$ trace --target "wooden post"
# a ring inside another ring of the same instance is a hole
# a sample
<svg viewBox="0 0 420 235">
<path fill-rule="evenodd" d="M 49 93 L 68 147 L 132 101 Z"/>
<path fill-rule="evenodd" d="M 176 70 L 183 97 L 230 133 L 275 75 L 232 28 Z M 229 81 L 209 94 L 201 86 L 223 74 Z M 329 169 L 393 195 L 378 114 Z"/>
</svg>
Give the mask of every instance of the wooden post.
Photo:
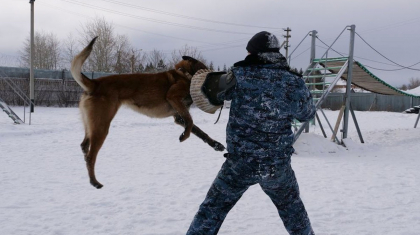
<svg viewBox="0 0 420 235">
<path fill-rule="evenodd" d="M 341 119 L 342 119 L 345 108 L 345 105 L 343 105 L 340 110 L 339 113 L 336 124 L 334 130 L 331 140 L 332 141 L 334 141 L 336 137 L 340 123 L 341 123 Z"/>
</svg>

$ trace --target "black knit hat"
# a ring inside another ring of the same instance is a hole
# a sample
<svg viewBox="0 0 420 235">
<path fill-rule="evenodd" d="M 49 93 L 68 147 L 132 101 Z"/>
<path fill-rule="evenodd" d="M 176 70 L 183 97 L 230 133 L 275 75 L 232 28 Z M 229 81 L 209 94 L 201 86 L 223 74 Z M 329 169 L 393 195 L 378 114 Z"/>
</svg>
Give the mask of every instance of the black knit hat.
<svg viewBox="0 0 420 235">
<path fill-rule="evenodd" d="M 248 43 L 246 48 L 248 52 L 252 53 L 250 54 L 255 54 L 267 52 L 279 52 L 280 48 L 280 46 L 277 37 L 273 34 L 270 33 L 266 31 L 263 31 L 256 34 L 252 37 Z"/>
</svg>

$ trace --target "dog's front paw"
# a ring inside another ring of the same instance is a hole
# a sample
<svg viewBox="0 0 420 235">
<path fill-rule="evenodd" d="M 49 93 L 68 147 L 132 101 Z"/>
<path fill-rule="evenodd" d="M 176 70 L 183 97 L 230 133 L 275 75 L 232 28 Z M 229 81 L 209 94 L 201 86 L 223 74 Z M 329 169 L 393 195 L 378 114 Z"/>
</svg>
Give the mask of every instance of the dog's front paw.
<svg viewBox="0 0 420 235">
<path fill-rule="evenodd" d="M 215 141 L 215 145 L 212 147 L 217 151 L 224 151 L 225 149 L 224 145 L 220 144 L 222 143 L 216 142 Z"/>
<path fill-rule="evenodd" d="M 186 140 L 188 137 L 189 139 L 189 133 L 188 135 L 184 132 L 180 135 L 179 139 L 181 143 L 182 142 Z"/>
</svg>

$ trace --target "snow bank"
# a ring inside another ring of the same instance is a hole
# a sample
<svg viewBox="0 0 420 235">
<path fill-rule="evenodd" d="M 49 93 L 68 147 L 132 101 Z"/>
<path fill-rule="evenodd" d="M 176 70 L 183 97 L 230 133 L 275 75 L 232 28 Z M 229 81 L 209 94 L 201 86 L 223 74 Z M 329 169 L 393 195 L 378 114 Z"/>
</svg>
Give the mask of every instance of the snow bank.
<svg viewBox="0 0 420 235">
<path fill-rule="evenodd" d="M 420 96 L 420 85 L 419 87 L 409 90 L 406 91 L 406 92 L 411 94 Z"/>
</svg>

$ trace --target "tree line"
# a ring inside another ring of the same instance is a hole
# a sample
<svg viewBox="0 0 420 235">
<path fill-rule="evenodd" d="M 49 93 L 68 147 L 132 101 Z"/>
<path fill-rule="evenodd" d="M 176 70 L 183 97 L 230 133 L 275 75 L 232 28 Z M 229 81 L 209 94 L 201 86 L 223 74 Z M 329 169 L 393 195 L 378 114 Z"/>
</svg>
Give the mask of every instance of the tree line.
<svg viewBox="0 0 420 235">
<path fill-rule="evenodd" d="M 164 71 L 171 68 L 182 59 L 183 54 L 200 60 L 212 70 L 215 70 L 213 62 L 208 62 L 197 48 L 186 45 L 178 50 L 173 50 L 169 55 L 157 49 L 147 52 L 133 46 L 126 35 L 117 34 L 112 23 L 108 22 L 103 18 L 96 18 L 82 25 L 81 36 L 77 38 L 73 34 L 69 34 L 65 40 L 60 41 L 55 34 L 46 32 L 35 32 L 34 37 L 35 51 L 34 68 L 39 69 L 57 70 L 62 69 L 69 69 L 72 60 L 76 54 L 96 36 L 98 37 L 92 52 L 90 56 L 84 65 L 84 70 L 112 73 L 149 73 Z M 23 43 L 23 47 L 19 52 L 19 62 L 22 67 L 30 67 L 30 39 L 28 36 Z M 216 70 L 220 71 L 219 66 Z M 226 64 L 224 68 L 226 71 Z"/>
<path fill-rule="evenodd" d="M 403 91 L 410 90 L 411 90 L 420 86 L 420 79 L 418 78 L 411 78 L 408 84 L 405 84 L 398 88 L 401 90 L 405 90 Z"/>
</svg>

